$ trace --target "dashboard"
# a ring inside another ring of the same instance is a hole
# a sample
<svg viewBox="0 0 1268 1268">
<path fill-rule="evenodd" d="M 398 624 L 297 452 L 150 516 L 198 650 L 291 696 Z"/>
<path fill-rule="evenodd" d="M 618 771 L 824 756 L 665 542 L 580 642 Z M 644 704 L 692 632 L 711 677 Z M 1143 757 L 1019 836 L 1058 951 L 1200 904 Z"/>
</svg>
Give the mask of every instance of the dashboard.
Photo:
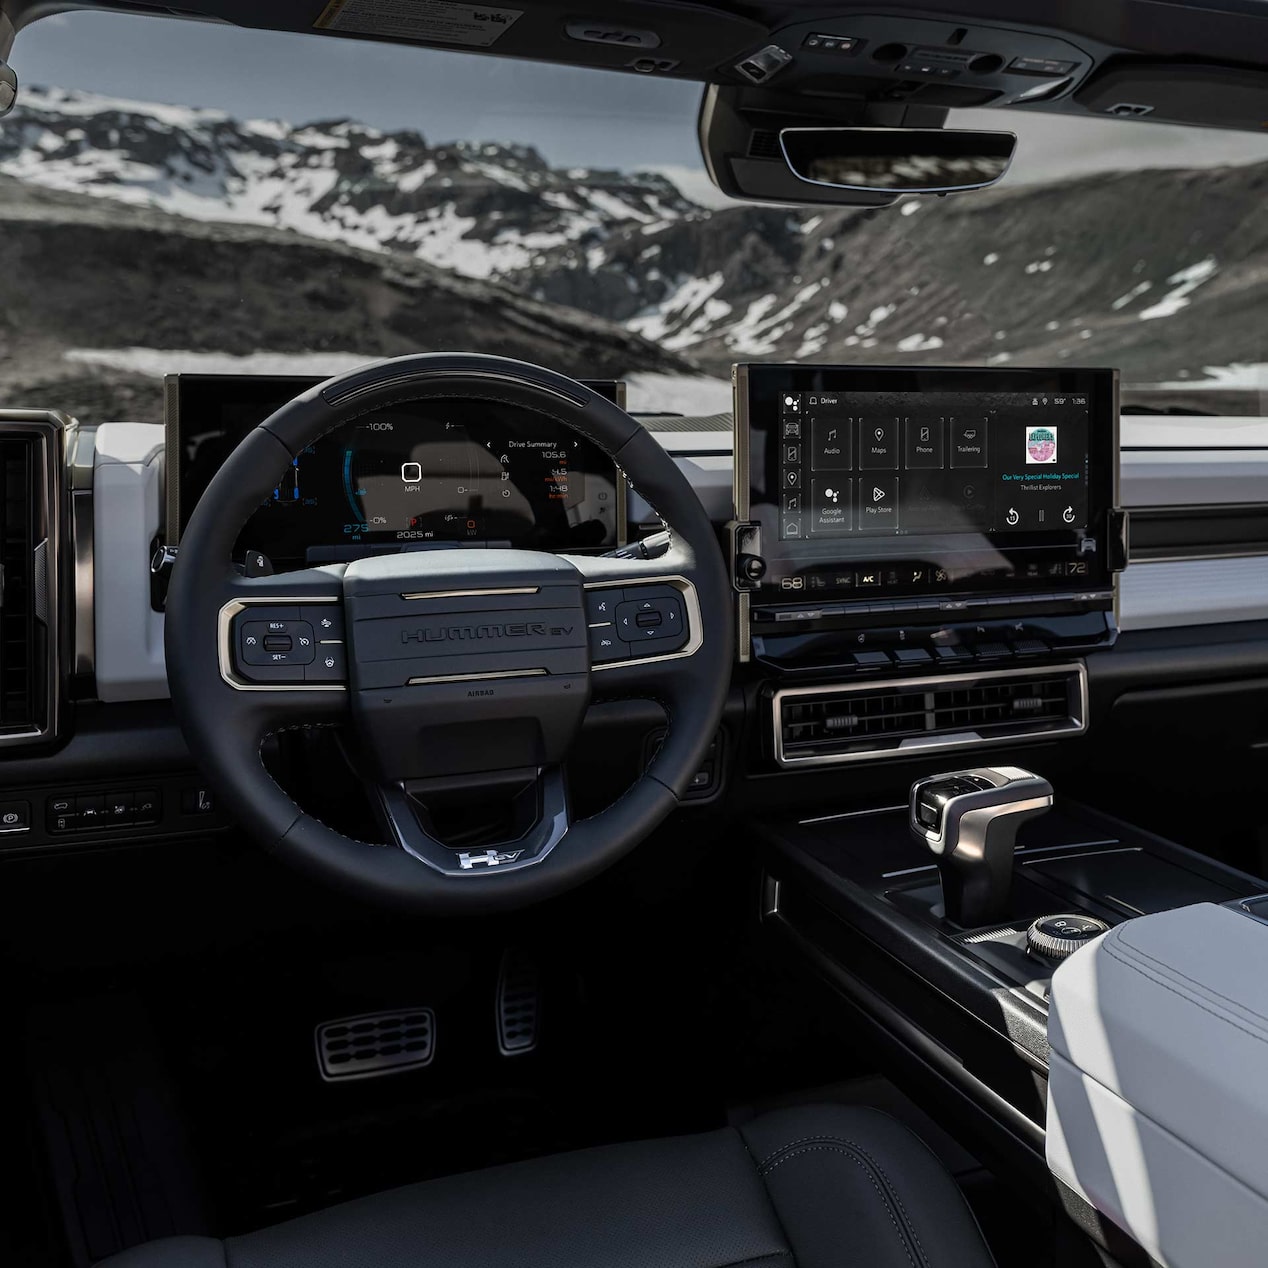
<svg viewBox="0 0 1268 1268">
<path fill-rule="evenodd" d="M 736 697 L 746 701 L 744 717 L 731 716 L 718 755 L 691 795 L 716 796 L 741 773 L 770 776 L 795 767 L 803 778 L 844 779 L 858 760 L 869 778 L 905 778 L 898 758 L 1080 733 L 1095 718 L 1103 734 L 1106 684 L 1136 673 L 1133 649 L 1161 641 L 1212 672 L 1238 681 L 1268 653 L 1245 632 L 1265 617 L 1261 513 L 1268 434 L 1167 418 L 1122 422 L 1125 497 L 1119 501 L 1113 376 L 1079 371 L 737 366 L 734 419 L 645 417 L 644 424 L 688 475 L 736 568 Z M 172 733 L 139 760 L 116 709 L 153 709 L 163 718 L 166 691 L 163 599 L 150 565 L 155 544 L 175 540 L 233 440 L 316 379 L 253 376 L 170 376 L 167 424 L 75 423 L 61 415 L 8 410 L 4 443 L 14 488 L 30 476 L 33 512 L 39 511 L 42 471 L 51 492 L 57 471 L 65 480 L 66 518 L 32 513 L 28 535 L 32 568 L 57 560 L 43 590 L 31 572 L 29 612 L 6 564 L 6 629 L 25 621 L 29 656 L 0 658 L 5 682 L 24 680 L 32 706 L 19 718 L 16 691 L 7 693 L 4 732 L 15 815 L 30 814 L 31 826 L 0 830 L 0 848 L 79 840 L 63 792 L 90 797 L 78 823 L 123 823 L 143 835 L 194 827 L 207 811 Z M 391 429 L 329 438 L 328 454 L 311 451 L 289 472 L 251 518 L 251 543 L 272 554 L 275 570 L 377 551 L 545 541 L 549 550 L 630 549 L 660 526 L 605 458 L 568 454 L 568 497 L 559 499 L 558 434 L 535 417 L 506 417 L 466 401 L 445 417 L 390 411 Z M 1147 510 L 1125 575 L 1121 501 Z M 492 489 L 513 485 L 514 520 L 483 513 Z M 37 600 L 55 596 L 61 631 L 44 632 Z M 50 665 L 57 690 L 42 692 L 23 664 Z M 807 500 L 795 511 L 782 497 L 791 472 Z M 54 734 L 65 755 L 18 751 Z M 977 508 L 958 482 L 987 480 Z M 1154 536 L 1167 554 L 1156 563 L 1142 550 Z M 410 461 L 435 483 L 400 478 Z M 967 406 L 985 426 L 978 454 Z M 20 515 L 9 528 L 8 546 L 19 554 Z M 157 793 L 158 822 L 137 826 Z M 104 820 L 97 801 L 124 792 Z M 51 556 L 40 544 L 54 530 L 62 545 Z M 785 511 L 802 516 L 798 531 L 786 531 Z M 512 454 L 510 439 L 537 440 Z M 780 434 L 799 420 L 802 436 Z"/>
<path fill-rule="evenodd" d="M 623 477 L 609 456 L 556 421 L 507 402 L 464 398 L 408 403 L 376 411 L 339 428 L 307 449 L 279 472 L 270 497 L 252 514 L 237 543 L 236 558 L 259 553 L 277 569 L 347 560 L 370 554 L 442 546 L 499 546 L 550 551 L 599 552 L 624 544 L 625 490 Z M 244 435 L 286 402 L 319 383 L 319 379 L 172 374 L 165 382 L 169 546 L 175 546 L 209 481 Z M 623 386 L 617 381 L 590 381 L 586 385 L 619 404 Z"/>
</svg>

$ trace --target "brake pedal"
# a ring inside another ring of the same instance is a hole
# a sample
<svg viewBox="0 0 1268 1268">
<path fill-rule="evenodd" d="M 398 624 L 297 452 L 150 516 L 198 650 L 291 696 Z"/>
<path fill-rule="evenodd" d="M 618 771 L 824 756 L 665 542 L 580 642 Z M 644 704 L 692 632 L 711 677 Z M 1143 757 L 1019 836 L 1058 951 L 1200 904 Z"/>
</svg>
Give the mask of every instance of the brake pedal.
<svg viewBox="0 0 1268 1268">
<path fill-rule="evenodd" d="M 315 1030 L 316 1053 L 321 1077 L 329 1083 L 383 1076 L 430 1065 L 435 1053 L 436 1029 L 434 1013 L 429 1007 L 408 1010 L 386 1011 L 338 1019 L 319 1024 Z"/>
<path fill-rule="evenodd" d="M 497 984 L 496 1005 L 499 1051 L 507 1057 L 525 1054 L 534 1050 L 538 1044 L 541 1011 L 540 996 L 540 976 L 536 961 L 521 949 L 508 948 L 502 958 Z"/>
</svg>

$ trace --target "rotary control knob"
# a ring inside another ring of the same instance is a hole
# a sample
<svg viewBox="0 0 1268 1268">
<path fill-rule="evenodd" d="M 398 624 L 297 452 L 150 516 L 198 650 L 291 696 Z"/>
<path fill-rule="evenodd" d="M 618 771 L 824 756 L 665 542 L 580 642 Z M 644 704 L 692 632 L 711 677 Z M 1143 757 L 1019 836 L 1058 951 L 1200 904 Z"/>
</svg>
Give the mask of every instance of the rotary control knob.
<svg viewBox="0 0 1268 1268">
<path fill-rule="evenodd" d="M 1039 918 L 1030 925 L 1027 931 L 1028 948 L 1031 953 L 1055 961 L 1063 961 L 1085 944 L 1108 931 L 1110 926 L 1104 921 L 1081 914 L 1058 914 Z"/>
</svg>

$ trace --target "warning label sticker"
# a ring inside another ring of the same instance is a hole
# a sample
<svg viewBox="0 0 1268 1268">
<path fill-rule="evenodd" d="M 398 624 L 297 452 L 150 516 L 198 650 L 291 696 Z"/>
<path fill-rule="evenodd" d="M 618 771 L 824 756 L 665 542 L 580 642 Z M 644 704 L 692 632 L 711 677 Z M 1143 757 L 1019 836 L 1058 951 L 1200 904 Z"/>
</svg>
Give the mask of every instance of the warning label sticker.
<svg viewBox="0 0 1268 1268">
<path fill-rule="evenodd" d="M 521 10 L 451 2 L 447 0 L 331 0 L 313 25 L 318 29 L 447 43 L 472 47 L 490 47 L 524 14 Z"/>
</svg>

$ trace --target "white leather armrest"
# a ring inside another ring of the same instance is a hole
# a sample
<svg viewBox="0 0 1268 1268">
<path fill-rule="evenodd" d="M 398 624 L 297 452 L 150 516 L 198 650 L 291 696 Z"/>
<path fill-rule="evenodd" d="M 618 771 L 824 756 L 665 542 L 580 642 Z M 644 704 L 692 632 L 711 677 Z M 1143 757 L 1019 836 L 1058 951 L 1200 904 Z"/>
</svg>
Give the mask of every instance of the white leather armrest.
<svg viewBox="0 0 1268 1268">
<path fill-rule="evenodd" d="M 1050 1169 L 1169 1268 L 1223 1268 L 1266 1261 L 1268 1242 L 1268 925 L 1235 910 L 1203 904 L 1125 922 L 1071 957 L 1057 970 L 1052 983 L 1049 1028 L 1051 1048 L 1047 1153 Z"/>
</svg>

